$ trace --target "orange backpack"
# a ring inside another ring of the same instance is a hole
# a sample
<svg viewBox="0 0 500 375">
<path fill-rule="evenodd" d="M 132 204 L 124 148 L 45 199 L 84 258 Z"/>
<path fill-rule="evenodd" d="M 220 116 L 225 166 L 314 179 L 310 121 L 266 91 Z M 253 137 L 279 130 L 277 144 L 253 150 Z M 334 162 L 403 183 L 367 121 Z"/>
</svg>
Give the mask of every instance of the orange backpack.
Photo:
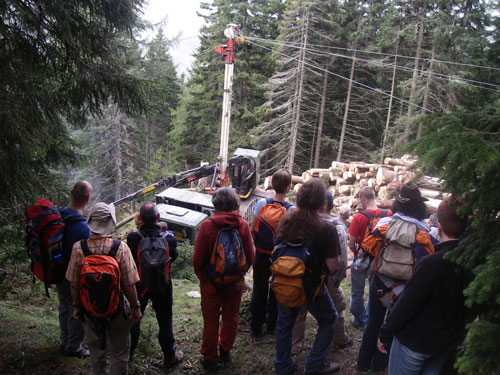
<svg viewBox="0 0 500 375">
<path fill-rule="evenodd" d="M 81 245 L 82 251 L 85 256 L 81 261 L 80 276 L 80 302 L 88 317 L 101 319 L 112 318 L 118 309 L 120 302 L 120 269 L 115 257 L 117 251 L 122 241 L 114 240 L 108 255 L 91 254 L 88 248 L 87 240 L 82 240 Z"/>
<path fill-rule="evenodd" d="M 255 232 L 255 242 L 256 250 L 262 253 L 269 255 L 271 254 L 274 248 L 274 242 L 276 231 L 283 215 L 287 212 L 288 208 L 292 206 L 292 204 L 288 202 L 284 202 L 284 203 L 273 201 L 272 198 L 267 198 L 266 203 L 260 210 L 256 219 Z"/>
</svg>

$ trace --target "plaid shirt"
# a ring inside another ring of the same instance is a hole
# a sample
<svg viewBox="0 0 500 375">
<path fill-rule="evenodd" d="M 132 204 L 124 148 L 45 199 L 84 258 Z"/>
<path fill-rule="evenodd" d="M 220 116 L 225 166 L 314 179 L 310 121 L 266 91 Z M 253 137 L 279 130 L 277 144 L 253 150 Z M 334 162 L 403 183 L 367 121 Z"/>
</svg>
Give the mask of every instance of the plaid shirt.
<svg viewBox="0 0 500 375">
<path fill-rule="evenodd" d="M 120 268 L 122 286 L 127 286 L 136 284 L 139 280 L 139 277 L 136 266 L 129 248 L 125 242 L 121 242 L 117 252 L 115 258 Z M 81 262 L 84 257 L 80 242 L 80 240 L 73 245 L 72 253 L 66 274 L 66 279 L 72 283 L 79 284 Z M 108 254 L 111 248 L 113 240 L 111 236 L 105 236 L 94 234 L 91 235 L 87 241 L 88 247 L 91 254 Z"/>
</svg>

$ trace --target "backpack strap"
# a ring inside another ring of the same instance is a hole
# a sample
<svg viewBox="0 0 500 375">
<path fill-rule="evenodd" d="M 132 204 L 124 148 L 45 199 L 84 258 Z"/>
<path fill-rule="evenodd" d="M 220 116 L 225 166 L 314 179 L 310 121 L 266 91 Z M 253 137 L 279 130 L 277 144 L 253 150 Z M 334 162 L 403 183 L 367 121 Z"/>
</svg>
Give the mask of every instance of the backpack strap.
<svg viewBox="0 0 500 375">
<path fill-rule="evenodd" d="M 361 212 L 359 212 L 370 219 L 368 220 L 370 220 L 376 217 L 377 216 L 375 216 L 369 212 L 365 210 Z"/>
<path fill-rule="evenodd" d="M 112 257 L 114 258 L 120 246 L 121 242 L 120 240 L 113 240 L 112 246 L 111 246 L 110 250 L 107 255 Z M 92 255 L 91 254 L 88 247 L 87 240 L 88 239 L 84 239 L 80 241 L 82 251 L 84 255 L 85 256 L 87 256 Z"/>
<path fill-rule="evenodd" d="M 84 255 L 84 256 L 88 256 L 91 255 L 91 254 L 88 247 L 87 240 L 88 239 L 82 239 L 80 242 L 81 248 Z"/>
<path fill-rule="evenodd" d="M 288 210 L 291 206 L 294 206 L 289 202 L 285 201 L 285 202 L 276 201 L 271 198 L 266 198 L 266 204 L 276 204 L 280 205 L 284 207 Z"/>
<path fill-rule="evenodd" d="M 121 244 L 121 241 L 119 240 L 113 240 L 113 242 L 110 250 L 107 255 L 112 257 L 115 258 L 117 252 Z"/>
</svg>

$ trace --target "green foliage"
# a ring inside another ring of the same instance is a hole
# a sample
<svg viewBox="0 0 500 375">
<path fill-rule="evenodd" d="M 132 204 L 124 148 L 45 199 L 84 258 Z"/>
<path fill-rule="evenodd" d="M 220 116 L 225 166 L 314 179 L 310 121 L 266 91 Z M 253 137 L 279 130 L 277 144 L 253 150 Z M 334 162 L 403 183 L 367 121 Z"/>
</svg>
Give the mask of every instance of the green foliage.
<svg viewBox="0 0 500 375">
<path fill-rule="evenodd" d="M 195 273 L 194 275 L 192 256 L 193 258 L 194 246 L 190 245 L 188 241 L 183 241 L 178 243 L 178 256 L 175 262 L 172 264 L 171 271 L 172 278 L 177 279 L 189 280 L 195 283 L 197 279 Z"/>
<path fill-rule="evenodd" d="M 500 270 L 500 215 L 500 173 L 500 112 L 498 99 L 495 104 L 488 106 L 483 111 L 471 112 L 460 112 L 448 115 L 436 114 L 423 119 L 425 125 L 423 137 L 411 145 L 413 152 L 420 156 L 420 164 L 425 172 L 441 176 L 446 182 L 445 189 L 464 200 L 465 206 L 461 213 L 473 212 L 471 234 L 461 244 L 453 254 L 455 261 L 466 264 L 473 273 L 474 278 L 466 290 L 467 305 L 480 310 L 480 319 L 471 323 L 465 351 L 458 363 L 460 371 L 469 374 L 490 374 L 500 369 L 500 360 L 498 356 L 498 341 L 500 329 L 500 284 L 498 277 Z"/>
<path fill-rule="evenodd" d="M 53 178 L 54 169 L 77 162 L 75 144 L 70 137 L 64 119 L 68 118 L 73 123 L 82 123 L 88 113 L 97 114 L 110 97 L 127 113 L 138 113 L 145 105 L 144 94 L 146 85 L 141 79 L 128 73 L 122 63 L 126 51 L 118 35 L 129 35 L 138 22 L 138 12 L 143 0 L 71 1 L 42 0 L 34 2 L 12 0 L 3 2 L 0 6 L 0 63 L 2 67 L 0 103 L 0 122 L 2 126 L 3 140 L 0 145 L 0 158 L 3 168 L 0 180 L 0 205 L 10 207 L 16 202 L 25 203 L 45 190 L 45 183 Z"/>
</svg>

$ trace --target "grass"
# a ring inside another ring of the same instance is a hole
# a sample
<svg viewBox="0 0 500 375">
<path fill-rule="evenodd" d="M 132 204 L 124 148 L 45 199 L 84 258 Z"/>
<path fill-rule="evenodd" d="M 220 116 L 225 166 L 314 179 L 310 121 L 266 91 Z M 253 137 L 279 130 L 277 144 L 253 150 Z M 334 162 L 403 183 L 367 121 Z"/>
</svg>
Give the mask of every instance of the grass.
<svg viewBox="0 0 500 375">
<path fill-rule="evenodd" d="M 91 372 L 89 360 L 64 357 L 58 353 L 59 339 L 59 330 L 57 312 L 58 301 L 55 289 L 51 290 L 51 299 L 45 298 L 42 284 L 38 282 L 33 286 L 29 277 L 20 273 L 15 280 L 4 280 L 4 284 L 16 285 L 3 294 L 0 304 L 0 374 L 87 374 Z M 187 280 L 174 280 L 173 324 L 177 347 L 184 352 L 184 362 L 167 372 L 171 374 L 202 374 L 203 370 L 200 364 L 200 351 L 203 322 L 199 298 L 191 298 L 186 295 L 188 291 L 199 291 L 198 283 Z M 275 348 L 275 338 L 269 335 L 256 340 L 250 336 L 249 321 L 249 310 L 250 292 L 245 292 L 242 298 L 239 329 L 234 348 L 231 353 L 232 363 L 217 373 L 222 375 L 253 374 L 270 374 L 274 373 L 273 360 Z M 157 340 L 158 327 L 153 309 L 149 304 L 141 324 L 141 334 L 138 351 L 129 367 L 129 374 L 164 374 L 162 353 Z M 347 323 L 351 335 L 356 343 L 352 348 L 329 353 L 327 360 L 341 362 L 343 367 L 341 373 L 345 375 L 356 374 L 355 363 L 362 333 Z M 306 349 L 310 348 L 314 339 L 316 325 L 312 317 L 308 316 L 306 340 Z M 296 373 L 302 373 L 305 358 L 309 350 L 304 350 L 298 357 Z M 350 289 L 350 279 L 346 279 L 341 283 L 348 298 Z M 350 314 L 346 310 L 346 322 L 349 322 Z"/>
</svg>

